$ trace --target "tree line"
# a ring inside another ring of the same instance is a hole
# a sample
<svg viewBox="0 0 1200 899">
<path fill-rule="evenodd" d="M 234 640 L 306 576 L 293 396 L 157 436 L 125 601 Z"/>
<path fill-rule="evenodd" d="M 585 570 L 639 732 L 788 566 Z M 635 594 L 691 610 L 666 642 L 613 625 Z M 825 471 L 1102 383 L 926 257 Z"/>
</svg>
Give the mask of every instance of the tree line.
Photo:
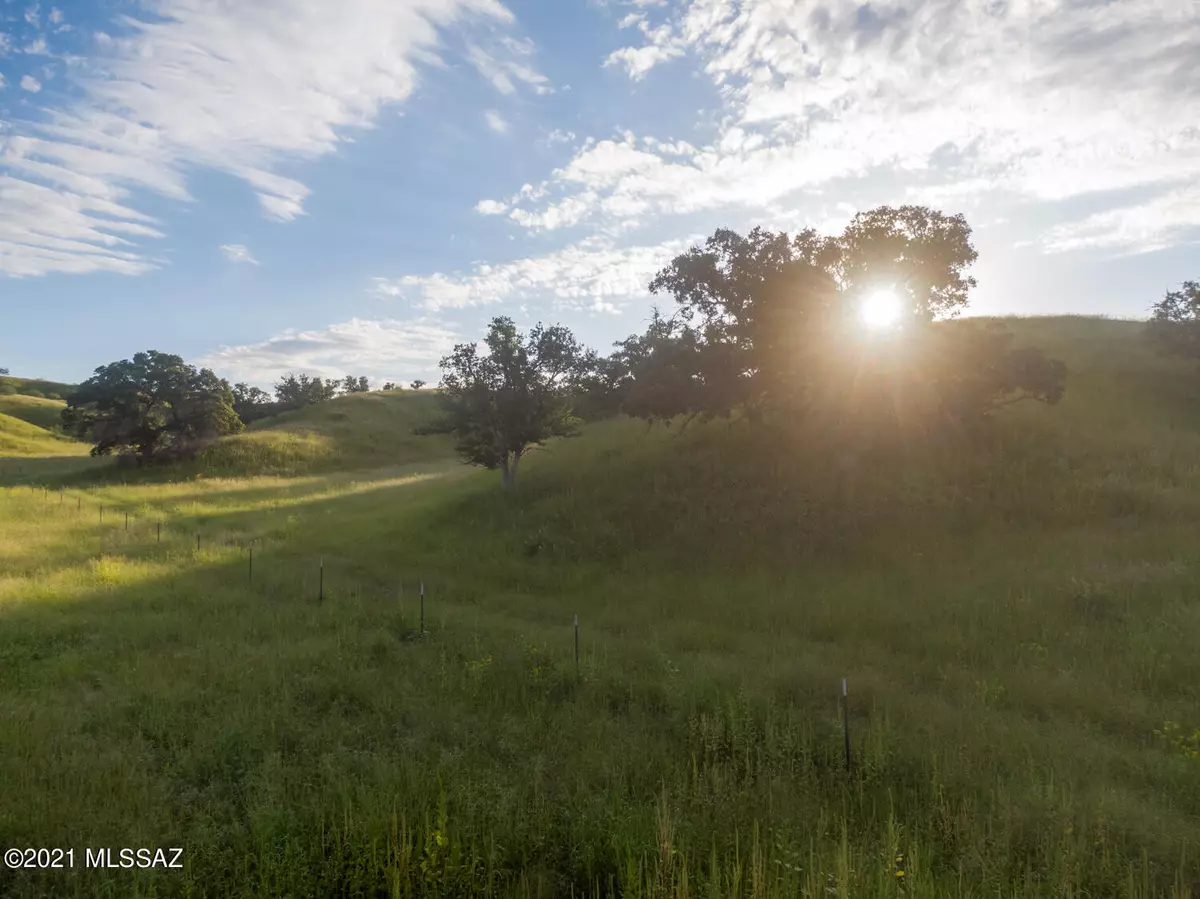
<svg viewBox="0 0 1200 899">
<path fill-rule="evenodd" d="M 345 395 L 370 392 L 369 378 L 349 375 L 338 380 L 288 372 L 274 386 L 274 395 L 243 382 L 232 385 L 209 369 L 191 366 L 179 356 L 152 350 L 96 369 L 71 395 L 62 414 L 64 431 L 92 443 L 92 456 L 120 455 L 140 464 L 177 460 L 190 457 L 211 440 L 239 432 L 252 422 Z M 389 381 L 384 390 L 399 389 Z"/>
<path fill-rule="evenodd" d="M 846 459 L 884 445 L 898 434 L 917 440 L 949 431 L 976 433 L 996 407 L 1028 399 L 1054 404 L 1065 390 L 1066 367 L 1035 348 L 1012 346 L 1012 336 L 996 326 L 963 322 L 951 329 L 935 325 L 965 309 L 974 280 L 965 271 L 976 258 L 966 219 L 918 206 L 884 207 L 858 214 L 841 235 L 823 236 L 810 228 L 794 235 L 757 228 L 745 235 L 724 229 L 674 259 L 649 282 L 649 292 L 674 300 L 669 313 L 656 309 L 645 332 L 621 340 L 607 357 L 581 347 L 565 328 L 536 326 L 526 337 L 504 316 L 492 321 L 482 355 L 473 343 L 460 345 L 441 361 L 444 416 L 424 431 L 452 434 L 465 461 L 500 470 L 504 487 L 511 487 L 525 452 L 551 438 L 577 435 L 581 419 L 623 414 L 658 423 L 735 418 L 767 436 L 789 432 L 818 438 Z M 859 315 L 865 298 L 883 291 L 896 301 L 895 320 L 888 328 L 868 334 Z"/>
<path fill-rule="evenodd" d="M 493 319 L 482 344 L 462 343 L 441 360 L 440 417 L 419 431 L 452 435 L 463 461 L 500 471 L 503 486 L 513 487 L 523 455 L 548 439 L 578 435 L 581 421 L 624 415 L 664 424 L 725 418 L 776 436 L 786 433 L 818 441 L 845 460 L 894 445 L 895 439 L 925 441 L 954 436 L 968 441 L 985 429 L 994 410 L 1026 400 L 1055 405 L 1065 392 L 1067 369 L 1035 347 L 1015 347 L 1012 335 L 995 322 L 960 321 L 945 327 L 967 307 L 975 280 L 966 273 L 977 257 L 965 217 L 910 205 L 859 212 L 840 235 L 823 235 L 810 228 L 793 235 L 757 228 L 744 235 L 725 228 L 673 259 L 648 284 L 649 293 L 671 298 L 671 308 L 654 310 L 646 330 L 617 343 L 607 356 L 583 346 L 566 327 L 538 325 L 524 335 L 507 316 Z M 275 387 L 275 396 L 188 366 L 178 357 L 151 352 L 99 369 L 71 399 L 63 417 L 69 431 L 94 442 L 93 454 L 130 453 L 142 463 L 177 457 L 265 415 L 369 389 L 365 377 L 331 381 L 288 374 Z M 1188 282 L 1154 307 L 1148 334 L 1167 350 L 1200 358 L 1200 284 Z M 866 298 L 882 294 L 895 302 L 894 320 L 876 330 L 865 329 L 860 313 Z"/>
</svg>

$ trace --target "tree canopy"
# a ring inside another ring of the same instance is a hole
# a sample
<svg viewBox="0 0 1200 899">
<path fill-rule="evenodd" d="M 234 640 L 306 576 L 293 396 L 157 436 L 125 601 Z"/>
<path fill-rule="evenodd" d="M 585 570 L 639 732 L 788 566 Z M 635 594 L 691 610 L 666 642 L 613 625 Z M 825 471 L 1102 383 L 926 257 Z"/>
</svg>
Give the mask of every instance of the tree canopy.
<svg viewBox="0 0 1200 899">
<path fill-rule="evenodd" d="M 208 369 L 196 369 L 180 357 L 151 350 L 100 368 L 72 394 L 63 413 L 64 429 L 78 437 L 93 443 L 92 455 L 129 454 L 140 464 L 190 455 L 211 439 L 242 430 L 242 424 L 233 408 L 234 396 L 228 384 Z"/>
<path fill-rule="evenodd" d="M 810 228 L 794 236 L 757 228 L 744 236 L 725 228 L 671 261 L 649 284 L 652 293 L 672 296 L 676 307 L 669 316 L 656 311 L 646 332 L 623 340 L 611 356 L 593 366 L 591 385 L 607 397 L 606 404 L 635 416 L 668 422 L 678 416 L 725 417 L 740 409 L 752 423 L 769 416 L 790 421 L 864 415 L 897 415 L 964 422 L 985 414 L 998 403 L 1028 398 L 1054 403 L 1061 395 L 1066 369 L 1031 348 L 1015 349 L 992 328 L 934 328 L 934 323 L 961 313 L 975 280 L 965 273 L 977 256 L 966 219 L 919 206 L 883 207 L 856 215 L 840 236 L 822 236 Z M 859 315 L 866 298 L 879 291 L 895 298 L 898 305 L 895 325 L 885 333 L 865 334 Z"/>
<path fill-rule="evenodd" d="M 1167 292 L 1163 299 L 1152 307 L 1148 330 L 1150 336 L 1166 352 L 1200 360 L 1200 281 L 1185 281 L 1179 290 Z"/>
<path fill-rule="evenodd" d="M 283 409 L 291 410 L 331 399 L 337 396 L 340 383 L 333 380 L 327 382 L 318 376 L 313 378 L 306 374 L 297 375 L 288 372 L 274 387 L 277 401 Z"/>
<path fill-rule="evenodd" d="M 440 363 L 442 373 L 440 400 L 444 415 L 440 421 L 421 429 L 420 433 L 446 433 L 456 437 L 456 450 L 467 463 L 500 470 L 505 489 L 515 485 L 519 461 L 529 449 L 554 437 L 576 436 L 578 420 L 571 410 L 571 398 L 587 355 L 566 327 L 536 325 L 527 336 L 519 332 L 511 319 L 500 316 L 492 321 L 485 341 L 487 354 L 481 354 L 476 343 L 459 344 Z"/>
</svg>

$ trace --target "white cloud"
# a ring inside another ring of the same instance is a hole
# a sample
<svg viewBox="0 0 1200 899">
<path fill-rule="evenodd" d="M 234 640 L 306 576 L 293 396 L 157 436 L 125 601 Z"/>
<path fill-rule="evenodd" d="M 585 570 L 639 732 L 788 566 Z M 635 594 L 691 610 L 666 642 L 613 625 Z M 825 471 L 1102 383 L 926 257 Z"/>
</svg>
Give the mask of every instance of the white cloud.
<svg viewBox="0 0 1200 899">
<path fill-rule="evenodd" d="M 1180 185 L 1177 190 L 1169 190 L 1146 202 L 1117 208 L 1094 214 L 1080 221 L 1057 226 L 1046 235 L 1044 246 L 1050 253 L 1085 249 L 1126 250 L 1134 252 L 1149 252 L 1187 243 L 1200 243 L 1200 182 Z"/>
<path fill-rule="evenodd" d="M 555 128 L 546 135 L 545 140 L 548 145 L 553 145 L 561 143 L 573 143 L 576 139 L 576 134 L 572 131 L 565 131 L 561 129 Z"/>
<path fill-rule="evenodd" d="M 29 24 L 37 26 L 39 22 L 39 14 L 40 4 L 34 3 L 33 5 L 27 8 L 24 14 L 25 21 Z"/>
<path fill-rule="evenodd" d="M 155 0 L 153 21 L 122 19 L 123 37 L 96 32 L 97 58 L 73 73 L 82 98 L 0 135 L 0 167 L 25 186 L 21 208 L 0 203 L 0 272 L 35 274 L 58 270 L 83 271 L 116 265 L 105 249 L 113 232 L 141 236 L 160 233 L 132 210 L 130 190 L 150 189 L 177 200 L 189 199 L 183 172 L 193 167 L 209 167 L 235 175 L 252 187 L 266 216 L 283 221 L 302 215 L 308 187 L 277 172 L 286 164 L 335 152 L 347 129 L 369 127 L 384 105 L 405 100 L 416 85 L 418 64 L 438 64 L 439 31 L 476 22 L 504 29 L 515 21 L 499 0 L 350 0 L 333 6 L 323 0 L 263 0 L 253 3 L 215 4 L 200 0 Z M 548 90 L 545 80 L 529 66 L 530 44 L 499 36 L 486 56 L 513 83 Z M 53 227 L 65 222 L 82 258 L 69 261 L 69 249 L 50 256 L 36 249 L 62 237 Z M 144 270 L 156 263 L 128 242 L 121 270 Z M 35 90 L 36 80 L 27 75 L 21 86 Z M 120 213 L 99 213 L 101 202 Z"/>
<path fill-rule="evenodd" d="M 508 133 L 509 128 L 509 124 L 499 113 L 494 110 L 488 110 L 485 114 L 485 120 L 488 127 L 493 131 L 500 134 Z"/>
<path fill-rule="evenodd" d="M 617 313 L 628 300 L 646 295 L 648 283 L 656 272 L 698 239 L 694 237 L 653 245 L 618 247 L 610 239 L 593 237 L 546 255 L 526 258 L 496 265 L 477 263 L 469 271 L 451 274 L 409 275 L 394 279 L 376 278 L 376 291 L 380 296 L 411 299 L 427 310 L 470 307 L 502 302 L 547 298 L 559 306 Z"/>
<path fill-rule="evenodd" d="M 57 8 L 52 8 L 48 18 L 51 23 L 56 25 L 61 24 L 64 20 L 64 14 Z"/>
<path fill-rule="evenodd" d="M 640 81 L 653 68 L 661 63 L 684 55 L 686 44 L 668 23 L 651 28 L 644 14 L 636 13 L 626 16 L 618 25 L 623 28 L 636 25 L 643 34 L 645 43 L 637 47 L 625 47 L 610 53 L 603 63 L 604 68 L 622 64 L 631 80 Z"/>
<path fill-rule="evenodd" d="M 290 371 L 324 377 L 367 376 L 374 381 L 406 381 L 419 376 L 432 380 L 436 378 L 437 362 L 462 338 L 443 324 L 429 317 L 410 320 L 367 320 L 354 318 L 320 330 L 300 331 L 288 330 L 259 343 L 218 349 L 199 360 L 202 365 L 233 381 L 241 380 L 268 389 L 283 375 Z"/>
<path fill-rule="evenodd" d="M 586 143 L 571 162 L 540 185 L 547 198 L 512 210 L 512 220 L 538 229 L 593 220 L 609 224 L 631 218 L 737 207 L 760 209 L 838 179 L 858 179 L 881 173 L 902 185 L 919 173 L 922 186 L 964 196 L 971 190 L 1045 201 L 1122 188 L 1159 186 L 1176 191 L 1200 178 L 1200 22 L 1192 4 L 1154 0 L 1090 3 L 1059 0 L 877 0 L 869 4 L 831 4 L 815 0 L 683 0 L 656 25 L 641 13 L 621 20 L 641 32 L 641 43 L 611 53 L 605 64 L 623 66 L 635 80 L 664 60 L 686 52 L 695 58 L 722 100 L 717 134 L 708 144 L 678 159 L 643 137 Z M 1091 223 L 1126 242 L 1146 232 L 1141 226 L 1117 227 L 1117 215 Z M 1200 208 L 1172 202 L 1172 215 L 1200 224 Z"/>
<path fill-rule="evenodd" d="M 0 89 L 6 88 L 7 82 L 3 74 L 4 73 L 0 73 Z"/>
<path fill-rule="evenodd" d="M 223 244 L 219 248 L 230 262 L 243 262 L 258 265 L 258 261 L 254 258 L 246 246 L 241 244 Z"/>
<path fill-rule="evenodd" d="M 476 204 L 475 211 L 482 215 L 490 216 L 503 214 L 508 208 L 506 204 L 493 200 L 485 199 Z"/>
<path fill-rule="evenodd" d="M 631 80 L 641 80 L 655 66 L 662 62 L 683 55 L 683 50 L 679 47 L 666 47 L 653 45 L 635 48 L 626 47 L 613 52 L 604 61 L 603 66 L 623 65 Z"/>
<path fill-rule="evenodd" d="M 39 92 L 42 88 L 42 84 L 35 78 L 29 75 L 24 75 L 20 81 L 20 87 L 24 90 L 33 93 Z"/>
<path fill-rule="evenodd" d="M 552 92 L 548 79 L 525 61 L 532 55 L 532 44 L 527 41 L 520 41 L 510 38 L 500 40 L 501 53 L 486 50 L 477 44 L 471 43 L 467 49 L 467 58 L 481 75 L 489 81 L 495 89 L 504 94 L 516 93 L 518 82 L 530 87 L 539 95 Z"/>
<path fill-rule="evenodd" d="M 49 53 L 45 39 L 40 36 L 22 48 L 22 52 L 29 55 L 49 55 Z"/>
</svg>

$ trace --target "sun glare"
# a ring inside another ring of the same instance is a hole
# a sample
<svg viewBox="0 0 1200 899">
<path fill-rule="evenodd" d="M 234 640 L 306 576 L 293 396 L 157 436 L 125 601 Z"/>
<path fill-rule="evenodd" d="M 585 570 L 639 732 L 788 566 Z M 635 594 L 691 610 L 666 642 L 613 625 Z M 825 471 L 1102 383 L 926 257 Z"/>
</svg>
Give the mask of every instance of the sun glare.
<svg viewBox="0 0 1200 899">
<path fill-rule="evenodd" d="M 883 328 L 893 325 L 899 320 L 902 310 L 901 302 L 896 293 L 890 290 L 879 290 L 869 295 L 862 304 L 860 308 L 860 318 L 868 328 Z"/>
</svg>

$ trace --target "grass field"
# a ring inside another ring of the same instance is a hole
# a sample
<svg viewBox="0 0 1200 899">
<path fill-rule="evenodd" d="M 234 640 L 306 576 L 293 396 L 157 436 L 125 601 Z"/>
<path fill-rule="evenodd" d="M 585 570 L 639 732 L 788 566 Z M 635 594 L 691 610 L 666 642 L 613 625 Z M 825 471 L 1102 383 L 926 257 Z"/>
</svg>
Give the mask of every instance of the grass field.
<svg viewBox="0 0 1200 899">
<path fill-rule="evenodd" d="M 408 396 L 321 409 L 346 415 L 302 430 L 338 446 L 285 476 L 226 477 L 240 456 L 224 448 L 174 482 L 56 476 L 49 458 L 31 486 L 0 489 L 0 846 L 75 848 L 74 869 L 0 874 L 0 895 L 418 896 L 1193 896 L 1200 892 L 1200 579 L 1199 575 L 1200 384 L 1191 366 L 1156 357 L 1134 323 L 1058 317 L 1007 323 L 1073 369 L 1061 407 L 1012 407 L 976 453 L 916 452 L 841 478 L 805 464 L 797 447 L 762 445 L 725 423 L 670 432 L 616 420 L 531 457 L 516 496 L 502 495 L 496 474 L 465 469 L 440 445 L 379 439 L 389 414 L 421 418 Z M 84 847 L 183 847 L 183 870 L 85 870 Z M 838 695 L 847 678 L 852 764 L 847 772 Z M 580 664 L 574 658 L 573 616 L 579 615 Z"/>
</svg>

